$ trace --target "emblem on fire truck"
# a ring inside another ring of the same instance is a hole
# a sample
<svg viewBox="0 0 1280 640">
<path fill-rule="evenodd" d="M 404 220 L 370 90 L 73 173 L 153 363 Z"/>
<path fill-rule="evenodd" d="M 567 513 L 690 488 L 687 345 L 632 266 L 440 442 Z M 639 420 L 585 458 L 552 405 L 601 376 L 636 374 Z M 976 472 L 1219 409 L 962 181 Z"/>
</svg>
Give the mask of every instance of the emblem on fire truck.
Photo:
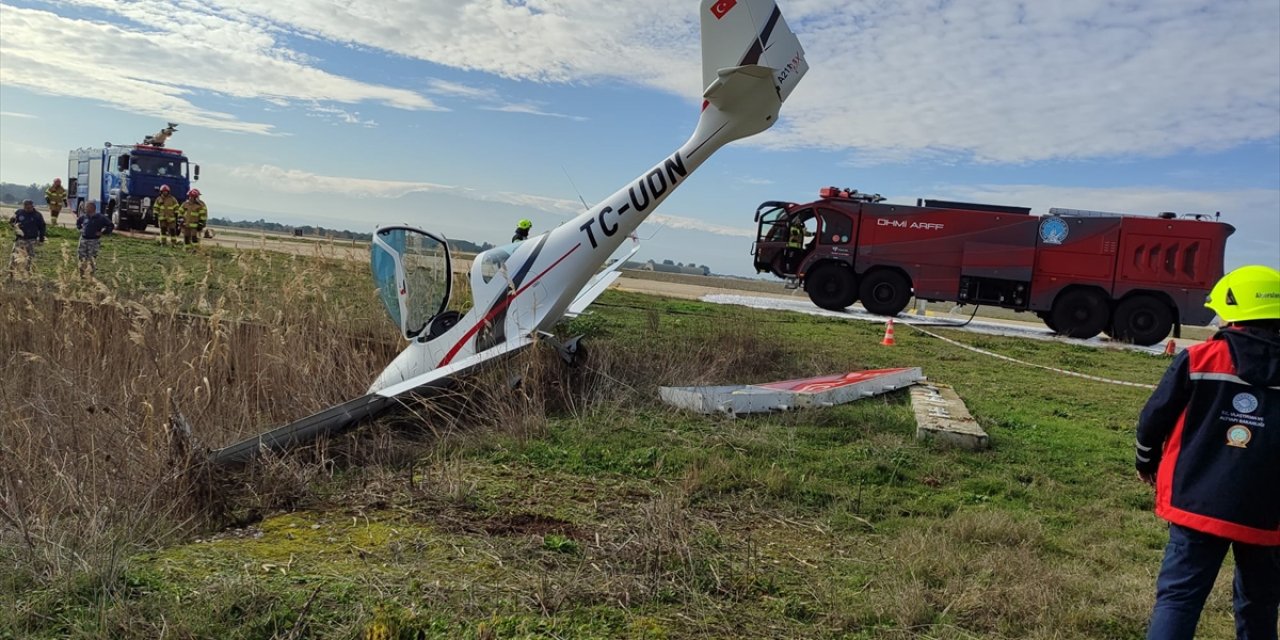
<svg viewBox="0 0 1280 640">
<path fill-rule="evenodd" d="M 1046 244 L 1059 245 L 1065 241 L 1069 234 L 1069 226 L 1067 222 L 1060 217 L 1055 216 L 1045 218 L 1041 223 L 1039 227 L 1039 236 L 1042 242 Z"/>
</svg>

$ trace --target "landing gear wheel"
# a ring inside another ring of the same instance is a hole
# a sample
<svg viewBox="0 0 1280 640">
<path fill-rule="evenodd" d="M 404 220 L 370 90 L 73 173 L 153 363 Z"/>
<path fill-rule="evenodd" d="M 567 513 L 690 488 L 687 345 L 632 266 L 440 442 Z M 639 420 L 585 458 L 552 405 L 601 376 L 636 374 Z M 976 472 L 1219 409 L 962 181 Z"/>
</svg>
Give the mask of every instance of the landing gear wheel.
<svg viewBox="0 0 1280 640">
<path fill-rule="evenodd" d="M 861 303 L 870 313 L 887 316 L 895 316 L 905 309 L 911 298 L 912 290 L 909 280 L 900 272 L 889 269 L 880 269 L 864 275 L 860 290 Z"/>
<path fill-rule="evenodd" d="M 571 368 L 576 368 L 582 366 L 587 360 L 589 354 L 587 348 L 582 342 L 582 336 L 576 336 L 557 346 L 558 353 L 567 366 Z"/>
<path fill-rule="evenodd" d="M 824 264 L 805 277 L 805 289 L 813 303 L 820 308 L 837 311 L 842 310 L 851 305 L 857 298 L 857 277 L 849 267 L 836 264 Z"/>
<path fill-rule="evenodd" d="M 567 365 L 572 368 L 578 368 L 584 366 L 589 361 L 590 353 L 586 345 L 581 343 L 577 343 Z"/>
<path fill-rule="evenodd" d="M 1117 340 L 1129 341 L 1142 346 L 1155 345 L 1168 336 L 1173 326 L 1173 314 L 1169 307 L 1155 297 L 1147 295 L 1138 295 L 1126 299 L 1117 306 L 1112 323 L 1112 334 Z"/>
<path fill-rule="evenodd" d="M 1050 312 L 1050 327 L 1056 329 L 1059 334 L 1078 339 L 1088 339 L 1097 336 L 1110 321 L 1110 312 L 1107 300 L 1102 294 L 1090 289 L 1074 289 L 1058 296 L 1054 303 Z"/>
</svg>

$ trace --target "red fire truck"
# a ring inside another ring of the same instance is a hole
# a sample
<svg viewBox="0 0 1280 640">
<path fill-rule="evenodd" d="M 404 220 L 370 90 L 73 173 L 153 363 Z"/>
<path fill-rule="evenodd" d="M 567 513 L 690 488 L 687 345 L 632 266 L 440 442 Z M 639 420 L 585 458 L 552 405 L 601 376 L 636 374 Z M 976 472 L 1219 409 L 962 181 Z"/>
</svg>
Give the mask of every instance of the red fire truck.
<svg viewBox="0 0 1280 640">
<path fill-rule="evenodd" d="M 1184 324 L 1207 325 L 1215 315 L 1202 305 L 1208 292 L 1223 273 L 1224 246 L 1235 228 L 1204 214 L 1144 216 L 1054 208 L 1046 216 L 1031 215 L 1029 208 L 918 199 L 916 206 L 887 204 L 881 196 L 830 187 L 820 190 L 820 199 L 810 203 L 764 202 L 757 210 L 758 235 L 752 251 L 757 272 L 770 272 L 805 290 L 817 306 L 838 311 L 859 300 L 870 313 L 893 316 L 904 310 L 911 298 L 995 306 L 1035 313 L 1054 332 L 1076 338 L 1090 338 L 1104 332 L 1111 337 L 1143 345 L 1156 344 Z"/>
</svg>

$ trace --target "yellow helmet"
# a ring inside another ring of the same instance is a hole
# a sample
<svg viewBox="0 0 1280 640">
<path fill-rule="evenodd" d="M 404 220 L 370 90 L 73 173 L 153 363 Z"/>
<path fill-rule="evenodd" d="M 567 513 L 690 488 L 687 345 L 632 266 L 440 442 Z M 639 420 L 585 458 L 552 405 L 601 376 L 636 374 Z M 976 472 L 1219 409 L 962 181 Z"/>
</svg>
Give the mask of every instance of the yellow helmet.
<svg viewBox="0 0 1280 640">
<path fill-rule="evenodd" d="M 524 229 L 527 230 L 532 228 L 532 222 L 528 219 L 521 219 L 518 223 L 517 227 L 520 229 Z"/>
<path fill-rule="evenodd" d="M 1214 311 L 1225 322 L 1230 323 L 1257 320 L 1280 319 L 1280 271 L 1270 267 L 1259 265 L 1248 265 L 1237 269 L 1224 276 L 1214 287 L 1207 298 L 1205 306 Z"/>
</svg>

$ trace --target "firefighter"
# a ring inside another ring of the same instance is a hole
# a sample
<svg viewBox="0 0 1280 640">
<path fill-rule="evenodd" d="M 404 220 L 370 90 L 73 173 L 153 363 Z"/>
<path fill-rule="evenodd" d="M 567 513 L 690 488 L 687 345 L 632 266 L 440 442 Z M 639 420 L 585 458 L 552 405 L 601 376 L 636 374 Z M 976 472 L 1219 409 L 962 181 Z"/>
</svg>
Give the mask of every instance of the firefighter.
<svg viewBox="0 0 1280 640">
<path fill-rule="evenodd" d="M 58 216 L 61 210 L 66 204 L 68 195 L 66 189 L 62 186 L 60 178 L 54 178 L 52 186 L 45 190 L 46 203 L 48 204 L 52 223 L 56 226 Z"/>
<path fill-rule="evenodd" d="M 100 250 L 101 236 L 105 234 L 111 234 L 114 230 L 114 224 L 104 215 L 96 212 L 96 205 L 92 202 L 87 202 L 82 216 L 77 220 L 77 227 L 81 233 L 77 251 L 79 263 L 79 275 L 83 279 L 87 272 L 91 277 L 96 270 L 96 258 Z"/>
<path fill-rule="evenodd" d="M 8 276 L 12 278 L 17 264 L 20 259 L 24 260 L 27 274 L 32 276 L 36 253 L 35 244 L 45 242 L 46 232 L 46 225 L 43 217 L 35 208 L 32 200 L 28 199 L 23 202 L 23 209 L 16 210 L 9 220 L 10 225 L 14 228 L 16 235 L 8 270 Z"/>
<path fill-rule="evenodd" d="M 166 184 L 159 188 L 160 194 L 154 202 L 152 206 L 161 235 L 159 241 L 163 244 L 170 242 L 177 244 L 178 226 L 178 213 L 180 205 L 176 198 L 170 192 L 170 187 Z"/>
<path fill-rule="evenodd" d="M 800 220 L 793 220 L 788 226 L 788 238 L 786 247 L 784 253 L 784 271 L 788 274 L 794 274 L 798 266 L 799 258 L 803 252 L 805 236 L 810 235 Z"/>
<path fill-rule="evenodd" d="M 1137 431 L 1136 468 L 1141 479 L 1155 488 L 1155 513 L 1169 522 L 1169 540 L 1156 584 L 1156 596 L 1148 639 L 1191 639 L 1228 548 L 1234 555 L 1234 608 L 1238 638 L 1276 640 L 1280 592 L 1280 449 L 1280 271 L 1264 266 L 1244 266 L 1226 275 L 1214 286 L 1205 305 L 1220 316 L 1224 326 L 1206 342 L 1189 347 L 1175 358 L 1140 415 Z"/>
<path fill-rule="evenodd" d="M 517 224 L 514 234 L 511 241 L 514 242 L 520 242 L 527 239 L 532 226 L 531 220 L 527 219 L 521 219 Z"/>
<path fill-rule="evenodd" d="M 207 222 L 207 207 L 201 199 L 199 190 L 193 188 L 188 192 L 186 201 L 182 203 L 181 210 L 183 241 L 184 245 L 199 244 L 200 238 L 200 232 L 204 230 Z"/>
</svg>

